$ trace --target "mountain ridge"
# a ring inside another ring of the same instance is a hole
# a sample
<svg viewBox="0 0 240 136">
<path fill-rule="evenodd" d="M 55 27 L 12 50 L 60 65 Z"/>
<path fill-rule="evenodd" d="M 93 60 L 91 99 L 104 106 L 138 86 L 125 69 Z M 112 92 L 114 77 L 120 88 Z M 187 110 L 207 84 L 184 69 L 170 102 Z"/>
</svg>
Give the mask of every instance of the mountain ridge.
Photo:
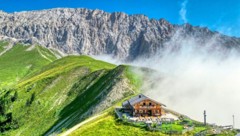
<svg viewBox="0 0 240 136">
<path fill-rule="evenodd" d="M 211 46 L 215 47 L 220 47 L 225 49 L 229 48 L 239 48 L 240 42 L 240 38 L 226 36 L 215 31 L 212 31 L 205 27 L 193 26 L 189 24 L 175 25 L 170 23 L 164 19 L 151 19 L 146 16 L 141 14 L 131 15 L 121 12 L 117 12 L 109 13 L 102 10 L 93 10 L 82 8 L 57 8 L 53 9 L 36 11 L 28 11 L 12 13 L 0 12 L 0 39 L 5 39 L 7 38 L 14 39 L 20 42 L 31 44 L 39 44 L 45 47 L 55 49 L 66 54 L 101 55 L 105 54 L 113 56 L 118 59 L 130 61 L 143 57 L 149 57 L 161 51 L 169 46 L 176 46 L 182 44 L 181 39 L 192 38 L 200 44 L 205 45 L 209 42 L 209 38 L 218 41 Z M 167 44 L 170 40 L 175 40 L 175 43 Z"/>
<path fill-rule="evenodd" d="M 11 84 L 11 86 L 0 86 L 0 129 L 1 135 L 49 135 L 52 133 L 58 133 L 95 114 L 105 110 L 129 95 L 136 93 L 135 84 L 130 81 L 135 80 L 129 77 L 128 70 L 129 72 L 128 66 L 118 66 L 99 60 L 94 59 L 88 56 L 75 56 L 71 55 L 58 59 L 51 56 L 53 61 L 49 61 L 39 54 L 38 50 L 45 51 L 45 55 L 50 58 L 51 52 L 38 45 L 33 49 L 29 51 L 31 47 L 18 44 L 4 54 L 4 56 L 0 56 L 1 65 L 7 64 L 6 68 L 0 71 L 0 81 L 6 84 Z M 11 58 L 18 58 L 14 63 L 6 63 L 5 56 L 9 56 L 9 62 L 11 62 Z M 15 74 L 20 75 L 18 81 L 15 81 Z M 19 65 L 16 69 L 12 70 L 11 68 L 17 65 Z M 22 59 L 28 62 L 27 63 L 23 63 Z M 39 61 L 43 62 L 40 64 L 36 63 Z M 29 70 L 29 65 L 33 67 Z M 11 70 L 13 75 L 9 74 Z"/>
</svg>

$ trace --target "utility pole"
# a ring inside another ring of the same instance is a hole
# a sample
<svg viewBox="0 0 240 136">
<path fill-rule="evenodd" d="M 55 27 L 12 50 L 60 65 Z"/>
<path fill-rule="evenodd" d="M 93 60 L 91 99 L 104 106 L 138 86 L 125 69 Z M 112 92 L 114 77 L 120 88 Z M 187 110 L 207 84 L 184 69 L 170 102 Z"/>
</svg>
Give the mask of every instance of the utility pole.
<svg viewBox="0 0 240 136">
<path fill-rule="evenodd" d="M 204 113 L 204 125 L 208 124 L 206 122 L 206 111 L 205 109 L 203 115 Z"/>
<path fill-rule="evenodd" d="M 236 116 L 232 115 L 233 119 L 233 126 L 232 126 L 234 130 L 235 124 L 235 117 Z"/>
</svg>

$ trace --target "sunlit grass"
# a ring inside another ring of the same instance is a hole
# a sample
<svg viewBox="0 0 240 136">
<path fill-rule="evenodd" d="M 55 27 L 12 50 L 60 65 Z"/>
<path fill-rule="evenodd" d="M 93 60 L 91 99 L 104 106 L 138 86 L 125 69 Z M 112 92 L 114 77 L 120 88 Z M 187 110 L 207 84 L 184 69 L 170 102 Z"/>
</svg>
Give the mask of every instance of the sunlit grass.
<svg viewBox="0 0 240 136">
<path fill-rule="evenodd" d="M 25 46 L 18 44 L 8 51 L 1 56 L 0 57 L 0 87 L 11 85 L 15 83 L 21 79 L 29 74 L 30 74 L 39 70 L 44 66 L 50 63 L 49 59 L 53 61 L 57 58 L 52 54 L 51 53 L 46 51 L 43 47 L 37 46 L 33 49 L 29 51 L 26 50 L 30 47 L 29 46 Z M 40 54 L 38 50 L 45 52 L 45 53 L 50 58 L 46 59 Z"/>
<path fill-rule="evenodd" d="M 38 72 L 33 74 L 30 76 L 25 80 L 19 83 L 18 86 L 22 86 L 23 85 L 31 82 L 35 82 L 42 79 L 47 77 L 51 77 L 70 70 L 77 67 L 88 67 L 92 72 L 97 70 L 104 69 L 111 69 L 115 67 L 115 65 L 101 61 L 93 59 L 87 56 L 70 56 L 57 60 L 50 64 L 45 67 Z"/>
<path fill-rule="evenodd" d="M 130 136 L 134 135 L 139 136 L 160 136 L 165 135 L 159 132 L 156 132 L 146 131 L 146 128 L 135 127 L 130 125 L 126 125 L 124 124 L 120 121 L 116 119 L 113 112 L 109 112 L 111 113 L 106 115 L 100 118 L 81 127 L 70 135 L 71 136 L 106 136 L 110 135 L 119 136 Z"/>
</svg>

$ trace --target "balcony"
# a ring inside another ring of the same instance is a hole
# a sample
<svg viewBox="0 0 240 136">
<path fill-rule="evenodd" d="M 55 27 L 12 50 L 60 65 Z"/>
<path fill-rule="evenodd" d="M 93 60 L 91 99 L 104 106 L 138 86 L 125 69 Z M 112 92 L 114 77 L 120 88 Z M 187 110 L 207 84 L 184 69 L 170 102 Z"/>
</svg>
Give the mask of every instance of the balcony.
<svg viewBox="0 0 240 136">
<path fill-rule="evenodd" d="M 147 105 L 143 106 L 140 106 L 140 108 L 156 108 L 156 106 L 154 105 Z"/>
</svg>

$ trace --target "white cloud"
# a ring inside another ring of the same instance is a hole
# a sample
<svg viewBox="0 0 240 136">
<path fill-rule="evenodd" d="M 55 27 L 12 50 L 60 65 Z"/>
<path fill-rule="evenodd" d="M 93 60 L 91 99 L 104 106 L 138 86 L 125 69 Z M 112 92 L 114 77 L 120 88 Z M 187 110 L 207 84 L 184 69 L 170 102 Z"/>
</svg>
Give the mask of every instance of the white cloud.
<svg viewBox="0 0 240 136">
<path fill-rule="evenodd" d="M 186 15 L 187 11 L 186 6 L 188 2 L 188 0 L 184 0 L 181 4 L 181 8 L 179 12 L 180 17 L 183 22 L 186 23 L 187 23 L 187 19 Z"/>
</svg>

